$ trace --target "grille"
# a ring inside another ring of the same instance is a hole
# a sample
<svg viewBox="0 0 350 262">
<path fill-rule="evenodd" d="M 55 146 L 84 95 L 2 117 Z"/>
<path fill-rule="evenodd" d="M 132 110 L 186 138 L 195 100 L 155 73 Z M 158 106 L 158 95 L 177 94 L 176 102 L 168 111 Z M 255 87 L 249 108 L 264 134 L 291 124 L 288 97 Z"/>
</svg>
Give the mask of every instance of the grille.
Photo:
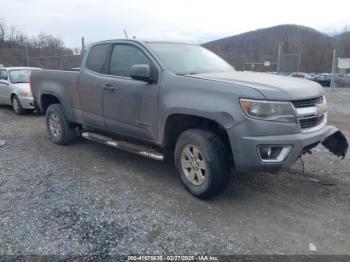
<svg viewBox="0 0 350 262">
<path fill-rule="evenodd" d="M 321 96 L 319 97 L 310 99 L 300 100 L 292 101 L 293 104 L 295 108 L 308 107 L 314 106 L 315 104 L 319 104 L 323 102 L 323 96 Z"/>
<path fill-rule="evenodd" d="M 323 121 L 324 117 L 324 115 L 320 116 L 317 116 L 308 118 L 300 119 L 299 120 L 300 125 L 302 129 L 310 128 L 314 127 L 318 125 Z"/>
</svg>

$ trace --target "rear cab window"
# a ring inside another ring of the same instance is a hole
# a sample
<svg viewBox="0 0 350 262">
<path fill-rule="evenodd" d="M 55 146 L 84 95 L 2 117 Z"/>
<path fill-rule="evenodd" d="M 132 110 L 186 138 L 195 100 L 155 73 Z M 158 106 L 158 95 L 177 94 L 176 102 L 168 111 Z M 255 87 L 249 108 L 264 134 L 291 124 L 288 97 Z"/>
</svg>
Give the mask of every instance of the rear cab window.
<svg viewBox="0 0 350 262">
<path fill-rule="evenodd" d="M 105 64 L 110 48 L 111 44 L 98 44 L 94 46 L 93 46 L 90 51 L 87 60 L 86 64 L 86 68 L 94 72 L 99 73 L 104 73 L 105 71 Z"/>
</svg>

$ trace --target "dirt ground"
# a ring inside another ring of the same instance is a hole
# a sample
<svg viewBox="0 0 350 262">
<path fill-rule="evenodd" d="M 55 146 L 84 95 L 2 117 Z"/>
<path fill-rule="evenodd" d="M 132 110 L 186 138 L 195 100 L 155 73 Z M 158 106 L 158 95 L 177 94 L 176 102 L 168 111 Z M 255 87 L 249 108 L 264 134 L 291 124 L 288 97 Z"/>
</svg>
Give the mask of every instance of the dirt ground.
<svg viewBox="0 0 350 262">
<path fill-rule="evenodd" d="M 273 174 L 260 173 L 234 174 L 230 185 L 223 195 L 209 201 L 198 200 L 185 191 L 171 163 L 158 162 L 82 139 L 69 146 L 58 146 L 50 142 L 46 130 L 43 117 L 34 115 L 16 116 L 8 107 L 0 106 L 0 139 L 6 140 L 6 145 L 0 148 L 0 255 L 30 255 L 139 254 L 243 254 L 350 254 L 350 167 L 349 154 L 344 160 L 340 160 L 318 146 L 311 155 L 304 156 L 305 172 L 303 177 L 301 161 L 297 162 L 291 170 Z M 350 138 L 350 88 L 327 93 L 329 108 L 329 123 L 338 126 Z"/>
</svg>

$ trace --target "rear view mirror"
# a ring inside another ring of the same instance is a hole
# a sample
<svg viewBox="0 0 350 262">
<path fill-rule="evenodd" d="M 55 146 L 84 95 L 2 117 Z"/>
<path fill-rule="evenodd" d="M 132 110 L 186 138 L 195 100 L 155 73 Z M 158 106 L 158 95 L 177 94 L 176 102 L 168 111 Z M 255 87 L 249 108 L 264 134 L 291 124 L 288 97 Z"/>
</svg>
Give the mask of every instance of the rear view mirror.
<svg viewBox="0 0 350 262">
<path fill-rule="evenodd" d="M 151 75 L 151 73 L 150 66 L 146 64 L 136 64 L 131 67 L 131 70 L 130 75 L 132 79 L 145 81 L 150 83 L 151 82 L 154 80 Z"/>
</svg>

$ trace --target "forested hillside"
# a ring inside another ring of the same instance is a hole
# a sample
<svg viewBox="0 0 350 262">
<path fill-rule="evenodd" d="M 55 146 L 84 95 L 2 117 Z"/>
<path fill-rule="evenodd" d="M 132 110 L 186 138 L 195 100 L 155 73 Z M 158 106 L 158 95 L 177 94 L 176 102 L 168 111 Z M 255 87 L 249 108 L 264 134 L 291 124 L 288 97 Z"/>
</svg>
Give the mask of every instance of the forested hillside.
<svg viewBox="0 0 350 262">
<path fill-rule="evenodd" d="M 217 53 L 233 65 L 239 70 L 242 70 L 245 63 L 262 63 L 265 61 L 271 61 L 271 67 L 265 67 L 261 64 L 253 69 L 260 71 L 276 71 L 276 65 L 278 54 L 278 46 L 280 45 L 282 54 L 280 62 L 281 71 L 294 71 L 298 62 L 298 56 L 284 56 L 287 54 L 301 54 L 300 58 L 300 71 L 307 72 L 331 72 L 332 56 L 333 49 L 336 48 L 337 52 L 340 57 L 350 57 L 350 32 L 345 32 L 332 37 L 308 27 L 293 25 L 280 25 L 272 27 L 253 31 L 217 40 L 203 44 L 206 47 Z M 64 42 L 60 39 L 46 33 L 42 33 L 35 37 L 29 37 L 22 32 L 13 27 L 6 26 L 5 24 L 0 22 L 0 64 L 7 66 L 27 66 L 26 46 L 29 59 L 29 65 L 45 68 L 66 69 L 64 68 L 80 67 L 81 56 L 72 56 L 72 51 L 64 46 Z M 251 69 L 249 65 L 245 67 L 246 71 Z"/>
<path fill-rule="evenodd" d="M 350 57 L 350 34 L 346 33 L 333 37 L 327 35 L 307 27 L 295 25 L 282 25 L 253 31 L 229 37 L 206 43 L 203 45 L 223 57 L 238 69 L 242 69 L 244 63 L 253 62 L 262 62 L 267 61 L 276 62 L 278 54 L 278 45 L 281 45 L 281 54 L 301 53 L 300 67 L 300 71 L 309 72 L 331 72 L 332 56 L 333 49 L 336 48 L 340 56 L 346 57 Z M 282 56 L 281 63 L 286 63 L 290 60 L 296 59 L 296 57 L 290 56 Z M 276 66 L 269 67 L 265 69 L 271 71 L 276 71 Z"/>
</svg>

